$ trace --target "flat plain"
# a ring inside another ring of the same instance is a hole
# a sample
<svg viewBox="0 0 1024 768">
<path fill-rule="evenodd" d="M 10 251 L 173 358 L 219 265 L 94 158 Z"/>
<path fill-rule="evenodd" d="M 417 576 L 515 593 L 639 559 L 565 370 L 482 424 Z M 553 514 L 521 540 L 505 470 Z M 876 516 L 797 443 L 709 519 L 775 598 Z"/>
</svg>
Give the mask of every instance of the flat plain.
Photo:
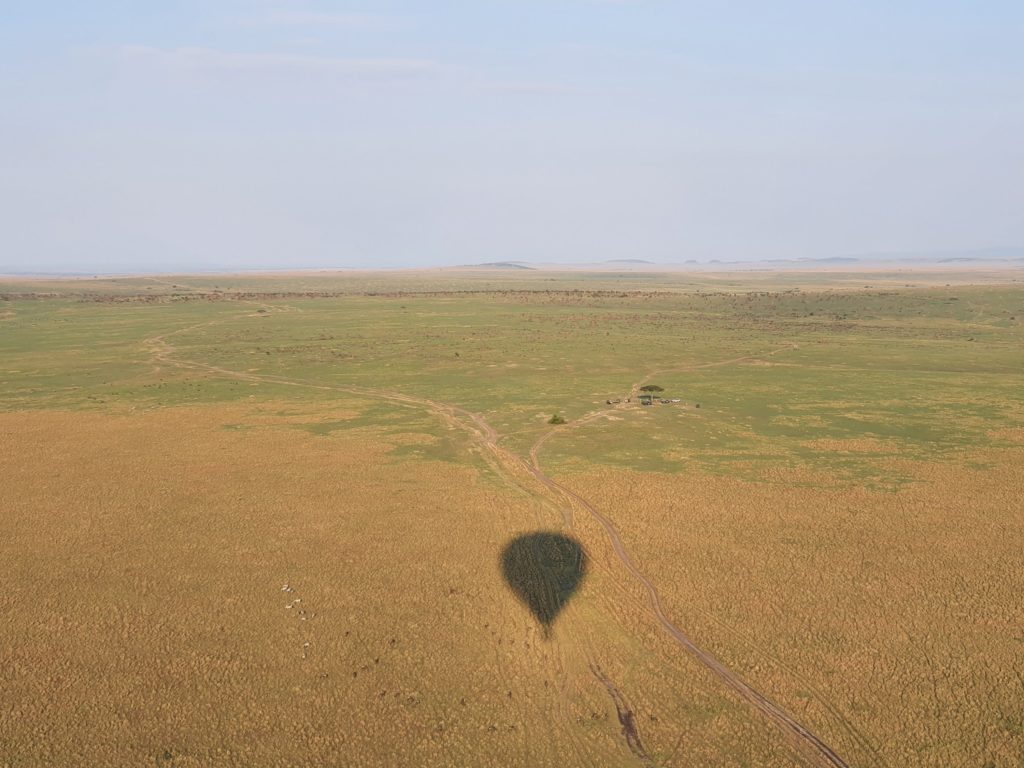
<svg viewBox="0 0 1024 768">
<path fill-rule="evenodd" d="M 0 280 L 0 580 L 0 765 L 305 765 L 1024 766 L 1024 283 L 1022 272 L 565 273 L 523 270 L 450 270 L 426 272 Z M 510 543 L 532 535 L 571 542 L 581 554 L 574 579 L 552 582 L 558 552 L 540 553 L 521 583 L 502 566 Z M 651 406 L 638 402 L 642 385 L 660 386 Z M 523 595 L 539 584 L 544 611 Z"/>
</svg>

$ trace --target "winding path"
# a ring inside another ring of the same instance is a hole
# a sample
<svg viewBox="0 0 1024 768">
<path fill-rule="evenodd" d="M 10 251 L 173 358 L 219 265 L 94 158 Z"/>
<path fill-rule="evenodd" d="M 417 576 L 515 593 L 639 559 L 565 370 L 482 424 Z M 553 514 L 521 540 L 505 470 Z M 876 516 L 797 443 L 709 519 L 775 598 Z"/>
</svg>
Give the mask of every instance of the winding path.
<svg viewBox="0 0 1024 768">
<path fill-rule="evenodd" d="M 821 739 L 782 707 L 754 688 L 710 653 L 702 648 L 673 623 L 666 613 L 655 585 L 638 567 L 626 549 L 614 523 L 585 498 L 545 474 L 539 460 L 539 451 L 557 430 L 548 430 L 532 445 L 528 460 L 500 445 L 501 436 L 482 416 L 455 405 L 389 390 L 352 386 L 338 386 L 300 379 L 233 370 L 175 356 L 176 348 L 167 341 L 172 336 L 220 322 L 215 320 L 186 327 L 145 339 L 144 345 L 157 362 L 181 368 L 204 371 L 221 377 L 326 391 L 333 391 L 388 400 L 400 405 L 425 409 L 446 423 L 466 433 L 477 446 L 483 449 L 489 464 L 510 482 L 531 493 L 531 489 L 518 478 L 525 472 L 554 494 L 589 514 L 601 526 L 614 553 L 622 565 L 646 592 L 648 607 L 659 625 L 677 644 L 702 664 L 724 684 L 780 728 L 803 753 L 817 765 L 829 768 L 850 768 L 848 763 Z M 882 759 L 866 739 L 834 707 L 822 702 L 876 766 L 884 766 Z M 675 371 L 725 366 L 773 355 L 796 346 L 788 345 L 757 356 L 750 355 L 716 362 L 670 369 Z M 576 421 L 577 427 L 607 413 L 610 409 L 600 409 Z M 630 397 L 638 390 L 641 382 L 633 385 Z M 565 519 L 571 527 L 571 515 Z"/>
</svg>

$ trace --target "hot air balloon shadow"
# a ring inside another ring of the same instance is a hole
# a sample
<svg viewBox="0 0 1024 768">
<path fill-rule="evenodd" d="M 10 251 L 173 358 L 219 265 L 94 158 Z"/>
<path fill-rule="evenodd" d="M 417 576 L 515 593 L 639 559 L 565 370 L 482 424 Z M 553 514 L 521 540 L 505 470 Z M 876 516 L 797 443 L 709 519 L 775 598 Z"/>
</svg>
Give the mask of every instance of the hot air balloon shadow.
<svg viewBox="0 0 1024 768">
<path fill-rule="evenodd" d="M 503 551 L 501 561 L 504 578 L 515 594 L 527 607 L 541 625 L 545 639 L 550 638 L 551 626 L 565 605 L 577 590 L 586 575 L 588 564 L 586 553 L 577 541 L 554 532 L 536 532 L 519 536 L 510 542 Z"/>
</svg>

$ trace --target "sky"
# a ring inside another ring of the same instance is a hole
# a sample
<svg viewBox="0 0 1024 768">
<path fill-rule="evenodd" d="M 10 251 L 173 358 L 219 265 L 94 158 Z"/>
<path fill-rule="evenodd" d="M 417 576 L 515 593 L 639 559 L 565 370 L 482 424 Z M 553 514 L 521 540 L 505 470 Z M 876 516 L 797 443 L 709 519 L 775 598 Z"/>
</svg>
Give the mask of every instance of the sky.
<svg viewBox="0 0 1024 768">
<path fill-rule="evenodd" d="M 33 0 L 0 2 L 0 271 L 97 272 L 432 266 L 501 261 L 584 263 L 630 258 L 661 262 L 822 258 L 865 253 L 1024 246 L 1024 4 L 1017 0 L 713 0 L 507 0 L 338 2 L 290 0 Z"/>
</svg>

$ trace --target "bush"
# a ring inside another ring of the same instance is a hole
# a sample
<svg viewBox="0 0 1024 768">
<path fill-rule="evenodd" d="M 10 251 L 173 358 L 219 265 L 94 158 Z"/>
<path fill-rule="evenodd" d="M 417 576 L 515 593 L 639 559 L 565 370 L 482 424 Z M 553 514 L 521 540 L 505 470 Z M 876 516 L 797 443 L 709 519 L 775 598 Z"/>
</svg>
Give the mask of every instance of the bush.
<svg viewBox="0 0 1024 768">
<path fill-rule="evenodd" d="M 548 421 L 549 424 L 556 425 L 564 424 L 566 423 L 565 419 L 556 413 Z"/>
</svg>

